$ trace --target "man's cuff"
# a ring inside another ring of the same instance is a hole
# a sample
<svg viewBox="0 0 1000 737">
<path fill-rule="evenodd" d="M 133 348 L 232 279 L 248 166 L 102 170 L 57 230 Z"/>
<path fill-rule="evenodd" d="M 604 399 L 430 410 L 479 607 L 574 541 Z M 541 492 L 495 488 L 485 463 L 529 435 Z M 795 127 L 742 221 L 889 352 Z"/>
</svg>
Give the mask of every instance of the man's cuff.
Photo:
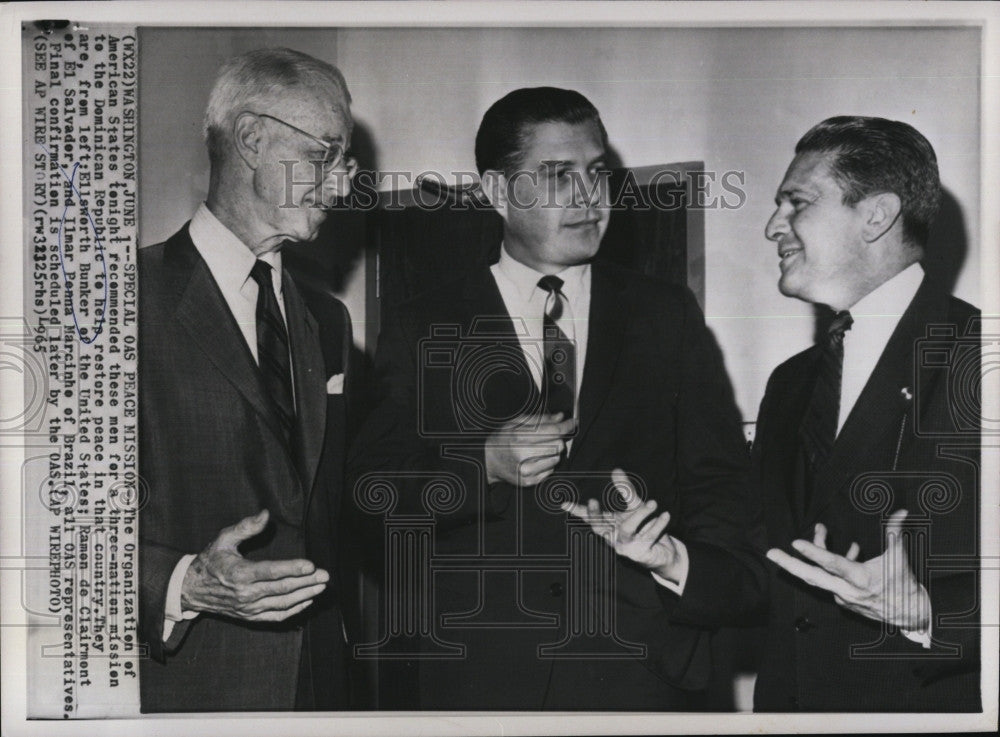
<svg viewBox="0 0 1000 737">
<path fill-rule="evenodd" d="M 182 610 L 181 597 L 183 581 L 190 564 L 197 557 L 193 554 L 189 554 L 182 557 L 175 567 L 168 584 L 165 605 L 162 641 L 167 643 L 173 630 L 175 623 L 184 620 L 192 619 L 198 616 L 198 612 Z"/>
<path fill-rule="evenodd" d="M 933 618 L 932 614 L 929 610 L 928 617 L 928 625 L 926 630 L 918 631 L 909 631 L 901 628 L 900 633 L 905 637 L 911 641 L 921 645 L 925 649 L 930 649 L 932 639 L 931 634 Z M 928 599 L 926 589 L 921 585 L 922 592 Z"/>
<path fill-rule="evenodd" d="M 651 574 L 656 582 L 679 596 L 683 595 L 687 580 L 689 569 L 689 559 L 686 546 L 683 542 L 673 537 L 674 544 L 677 546 L 680 560 L 678 575 L 678 580 L 669 580 L 651 571 Z"/>
<path fill-rule="evenodd" d="M 913 632 L 901 629 L 900 631 L 903 636 L 912 641 L 920 645 L 925 649 L 931 649 L 931 637 L 930 630 L 919 632 Z"/>
</svg>

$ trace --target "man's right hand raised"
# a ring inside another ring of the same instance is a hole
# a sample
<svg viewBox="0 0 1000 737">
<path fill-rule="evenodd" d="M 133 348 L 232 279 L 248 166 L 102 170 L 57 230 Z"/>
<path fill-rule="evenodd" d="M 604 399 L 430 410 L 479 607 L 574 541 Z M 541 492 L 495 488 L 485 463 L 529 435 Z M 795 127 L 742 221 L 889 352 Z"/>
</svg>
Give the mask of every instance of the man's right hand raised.
<svg viewBox="0 0 1000 737">
<path fill-rule="evenodd" d="M 521 486 L 532 486 L 538 484 L 550 475 L 558 463 L 566 446 L 566 439 L 575 429 L 575 420 L 571 418 L 564 420 L 562 412 L 529 417 L 519 417 L 507 423 L 490 435 L 485 444 L 484 453 L 488 483 L 502 481 Z"/>
<path fill-rule="evenodd" d="M 328 572 L 303 559 L 272 561 L 253 561 L 245 559 L 237 549 L 240 543 L 262 532 L 266 527 L 269 515 L 266 509 L 222 530 L 216 539 L 195 557 L 184 576 L 181 594 L 181 603 L 184 610 L 215 613 L 247 621 L 266 622 L 282 621 L 305 609 L 326 587 L 329 577 Z"/>
</svg>

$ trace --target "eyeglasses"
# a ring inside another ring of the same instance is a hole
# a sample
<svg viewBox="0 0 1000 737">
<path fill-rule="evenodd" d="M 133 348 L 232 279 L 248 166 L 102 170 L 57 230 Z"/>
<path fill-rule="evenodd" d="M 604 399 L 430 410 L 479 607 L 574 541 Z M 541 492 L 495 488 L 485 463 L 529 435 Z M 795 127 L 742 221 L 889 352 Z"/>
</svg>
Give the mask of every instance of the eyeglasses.
<svg viewBox="0 0 1000 737">
<path fill-rule="evenodd" d="M 321 164 L 324 170 L 328 171 L 338 166 L 345 159 L 345 150 L 342 144 L 335 142 L 326 141 L 315 136 L 282 119 L 272 115 L 263 113 L 254 113 L 259 117 L 271 119 L 284 125 L 302 135 L 308 138 L 317 144 L 323 147 L 326 152 Z"/>
</svg>

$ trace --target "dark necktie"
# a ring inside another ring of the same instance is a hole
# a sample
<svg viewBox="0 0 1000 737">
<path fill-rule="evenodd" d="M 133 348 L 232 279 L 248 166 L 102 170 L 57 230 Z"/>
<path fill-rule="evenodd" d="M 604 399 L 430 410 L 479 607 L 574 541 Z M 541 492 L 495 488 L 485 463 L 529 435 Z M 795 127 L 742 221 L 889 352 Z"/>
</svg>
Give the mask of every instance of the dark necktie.
<svg viewBox="0 0 1000 737">
<path fill-rule="evenodd" d="M 574 413 L 576 370 L 575 344 L 565 334 L 557 324 L 564 311 L 565 297 L 560 290 L 564 283 L 561 279 L 551 274 L 539 279 L 538 286 L 547 292 L 543 324 L 544 356 L 543 388 L 545 395 L 546 413 L 562 412 L 565 419 L 572 417 Z"/>
<path fill-rule="evenodd" d="M 268 393 L 276 410 L 286 442 L 291 450 L 295 413 L 292 389 L 288 335 L 272 284 L 271 266 L 258 258 L 251 272 L 251 276 L 259 286 L 256 307 L 256 323 L 259 367 Z"/>
<path fill-rule="evenodd" d="M 836 315 L 829 328 L 820 358 L 817 378 L 810 401 L 805 411 L 800 429 L 806 460 L 811 474 L 828 456 L 836 438 L 839 415 L 844 351 L 844 333 L 851 328 L 853 320 L 849 312 L 843 310 Z"/>
</svg>

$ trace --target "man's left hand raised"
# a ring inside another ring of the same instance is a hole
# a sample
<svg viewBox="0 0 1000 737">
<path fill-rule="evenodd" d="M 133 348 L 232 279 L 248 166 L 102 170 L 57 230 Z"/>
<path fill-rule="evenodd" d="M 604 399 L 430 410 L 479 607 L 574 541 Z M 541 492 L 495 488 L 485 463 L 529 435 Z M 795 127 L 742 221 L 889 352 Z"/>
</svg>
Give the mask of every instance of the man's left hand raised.
<svg viewBox="0 0 1000 737">
<path fill-rule="evenodd" d="M 562 505 L 563 510 L 587 522 L 595 533 L 606 541 L 618 554 L 633 560 L 667 581 L 678 582 L 685 581 L 689 564 L 686 546 L 665 532 L 670 519 L 670 513 L 665 511 L 651 518 L 657 508 L 656 500 L 643 501 L 622 469 L 614 469 L 611 475 L 616 488 L 626 505 L 626 510 L 619 512 L 601 510 L 598 500 L 590 499 L 586 505 L 567 502 Z"/>
<path fill-rule="evenodd" d="M 930 596 L 913 574 L 901 534 L 902 524 L 907 514 L 907 510 L 896 510 L 888 520 L 885 552 L 864 562 L 857 561 L 861 548 L 853 542 L 844 557 L 826 550 L 826 527 L 820 523 L 816 524 L 813 542 L 795 540 L 791 544 L 801 555 L 818 565 L 811 565 L 776 548 L 768 551 L 767 557 L 789 573 L 809 584 L 832 592 L 837 604 L 865 617 L 897 626 L 911 632 L 924 632 L 930 626 Z"/>
</svg>

